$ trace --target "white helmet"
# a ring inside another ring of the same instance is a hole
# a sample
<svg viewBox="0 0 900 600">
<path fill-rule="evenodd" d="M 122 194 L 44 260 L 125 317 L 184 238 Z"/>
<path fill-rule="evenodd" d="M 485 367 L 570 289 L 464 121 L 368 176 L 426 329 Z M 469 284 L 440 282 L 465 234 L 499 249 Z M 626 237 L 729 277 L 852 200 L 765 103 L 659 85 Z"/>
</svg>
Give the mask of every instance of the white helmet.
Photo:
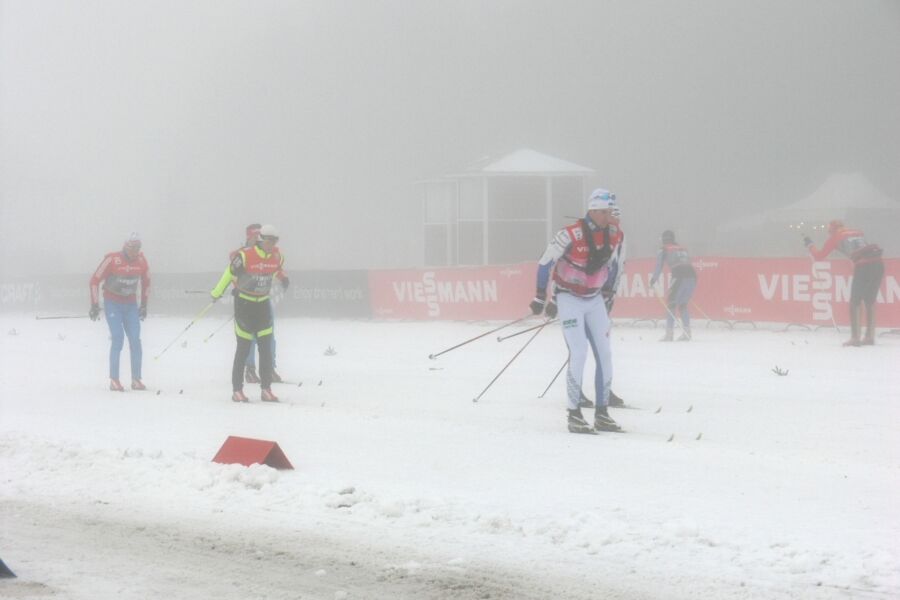
<svg viewBox="0 0 900 600">
<path fill-rule="evenodd" d="M 269 224 L 264 224 L 259 230 L 259 236 L 261 240 L 266 240 L 277 241 L 279 236 L 277 230 L 273 225 Z"/>
<path fill-rule="evenodd" d="M 603 188 L 598 188 L 592 192 L 588 202 L 587 210 L 609 210 L 615 203 L 615 194 Z"/>
</svg>

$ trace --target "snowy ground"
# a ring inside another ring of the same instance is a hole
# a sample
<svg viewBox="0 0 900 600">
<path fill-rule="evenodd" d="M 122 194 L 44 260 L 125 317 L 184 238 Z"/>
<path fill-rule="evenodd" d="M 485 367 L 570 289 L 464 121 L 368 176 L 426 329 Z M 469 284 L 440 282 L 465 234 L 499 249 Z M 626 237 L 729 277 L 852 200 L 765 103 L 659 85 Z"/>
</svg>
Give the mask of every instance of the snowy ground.
<svg viewBox="0 0 900 600">
<path fill-rule="evenodd" d="M 613 335 L 617 393 L 641 410 L 614 410 L 613 415 L 630 433 L 580 436 L 565 432 L 562 380 L 542 399 L 537 398 L 566 357 L 558 329 L 544 331 L 478 404 L 471 401 L 528 337 L 497 343 L 494 335 L 432 361 L 426 356 L 492 327 L 490 323 L 397 323 L 296 319 L 277 322 L 279 372 L 295 383 L 275 386 L 284 404 L 260 404 L 256 386 L 248 386 L 253 405 L 230 403 L 229 373 L 233 341 L 227 330 L 202 343 L 224 317 L 206 318 L 157 361 L 154 356 L 186 325 L 186 319 L 151 318 L 144 323 L 145 380 L 153 391 L 118 394 L 106 391 L 106 324 L 79 320 L 42 321 L 7 314 L 0 322 L 0 556 L 20 577 L 0 582 L 0 598 L 130 599 L 543 598 L 679 599 L 714 598 L 900 598 L 900 391 L 900 338 L 883 336 L 876 347 L 844 349 L 834 331 L 728 331 L 698 326 L 694 343 L 657 344 L 661 330 L 617 327 Z M 297 470 L 213 464 L 209 461 L 229 434 L 277 441 Z M 791 371 L 786 378 L 771 373 L 775 365 Z"/>
</svg>

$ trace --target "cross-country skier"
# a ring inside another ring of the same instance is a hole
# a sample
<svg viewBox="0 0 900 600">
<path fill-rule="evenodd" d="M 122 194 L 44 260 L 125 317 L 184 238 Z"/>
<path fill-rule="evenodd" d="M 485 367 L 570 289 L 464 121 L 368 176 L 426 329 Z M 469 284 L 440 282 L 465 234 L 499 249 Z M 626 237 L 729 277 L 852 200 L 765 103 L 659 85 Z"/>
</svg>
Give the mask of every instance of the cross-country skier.
<svg viewBox="0 0 900 600">
<path fill-rule="evenodd" d="M 849 258 L 854 264 L 849 307 L 851 328 L 851 338 L 842 345 L 848 346 L 873 345 L 875 336 L 875 304 L 878 292 L 884 273 L 884 265 L 882 259 L 882 248 L 876 244 L 867 243 L 861 230 L 846 227 L 841 220 L 832 220 L 828 226 L 829 236 L 821 250 L 817 250 L 809 236 L 804 236 L 804 243 L 812 257 L 818 261 L 823 260 L 835 249 Z M 861 310 L 864 303 L 866 310 L 866 336 L 860 340 L 861 328 L 860 324 Z"/>
<path fill-rule="evenodd" d="M 255 336 L 252 341 L 245 366 L 244 378 L 246 383 L 259 383 L 260 381 L 256 369 L 257 340 Z M 243 248 L 252 248 L 258 240 L 261 224 L 255 223 L 247 226 L 246 231 L 246 237 Z M 272 346 L 272 381 L 276 383 L 282 382 L 282 379 L 276 370 L 277 366 L 276 344 L 274 332 L 269 336 Z M 284 273 L 280 272 L 276 275 L 283 284 L 285 278 Z M 237 254 L 238 250 L 234 250 L 229 257 L 232 258 Z"/>
<path fill-rule="evenodd" d="M 609 262 L 609 277 L 601 290 L 607 310 L 607 314 L 610 315 L 614 304 L 616 294 L 621 276 L 624 270 L 625 254 L 625 242 L 624 233 L 620 229 L 621 211 L 614 198 L 610 210 L 611 217 L 609 226 L 611 233 L 618 229 L 623 237 L 620 242 L 615 248 Z M 626 402 L 611 389 L 611 382 L 613 375 L 613 370 L 610 365 L 609 379 L 610 383 L 608 406 L 613 407 L 624 407 Z M 595 405 L 582 392 L 580 404 L 580 408 L 591 408 Z"/>
<path fill-rule="evenodd" d="M 611 372 L 611 357 L 609 337 L 610 323 L 601 290 L 609 276 L 609 261 L 624 237 L 620 229 L 611 227 L 611 204 L 616 196 L 605 189 L 597 189 L 589 196 L 587 216 L 557 233 L 540 259 L 537 275 L 537 292 L 529 307 L 536 316 L 546 311 L 547 317 L 559 316 L 569 353 L 567 376 L 567 423 L 569 431 L 575 433 L 591 433 L 595 431 L 621 431 L 620 427 L 609 415 L 607 410 Z M 593 429 L 581 413 L 580 403 L 583 374 L 589 344 L 592 349 L 596 365 L 594 381 L 596 402 Z M 547 289 L 551 276 L 555 285 L 555 301 L 547 302 Z"/>
<path fill-rule="evenodd" d="M 683 332 L 677 341 L 691 341 L 691 336 L 689 304 L 697 284 L 697 275 L 691 263 L 690 257 L 686 249 L 676 243 L 674 231 L 666 230 L 661 234 L 661 247 L 658 253 L 656 267 L 650 282 L 651 287 L 657 282 L 664 266 L 668 265 L 672 276 L 672 280 L 668 291 L 666 325 L 666 333 L 660 341 L 671 342 L 674 336 L 674 321 L 677 313 L 680 312 Z"/>
<path fill-rule="evenodd" d="M 132 375 L 131 389 L 136 390 L 146 390 L 142 377 L 142 347 L 140 337 L 140 322 L 147 316 L 147 301 L 149 296 L 150 280 L 148 263 L 141 251 L 141 239 L 137 233 L 131 233 L 121 251 L 107 254 L 93 274 L 89 283 L 91 303 L 89 317 L 94 321 L 99 320 L 100 310 L 99 300 L 101 283 L 103 287 L 104 311 L 111 336 L 109 363 L 110 391 L 124 391 L 119 375 L 120 357 L 126 335 L 128 339 Z M 137 303 L 137 291 L 139 284 L 141 297 L 140 307 Z"/>
<path fill-rule="evenodd" d="M 216 302 L 233 282 L 235 288 L 234 317 L 237 344 L 232 369 L 233 402 L 249 402 L 243 391 L 244 366 L 254 337 L 259 340 L 261 399 L 267 402 L 278 402 L 277 396 L 271 391 L 272 375 L 272 346 L 267 338 L 272 335 L 274 325 L 270 294 L 274 279 L 283 270 L 283 258 L 276 245 L 279 238 L 273 225 L 264 225 L 260 228 L 258 241 L 251 247 L 241 249 L 236 252 L 215 288 L 211 292 L 212 300 Z M 284 277 L 280 280 L 285 289 L 290 282 Z"/>
</svg>

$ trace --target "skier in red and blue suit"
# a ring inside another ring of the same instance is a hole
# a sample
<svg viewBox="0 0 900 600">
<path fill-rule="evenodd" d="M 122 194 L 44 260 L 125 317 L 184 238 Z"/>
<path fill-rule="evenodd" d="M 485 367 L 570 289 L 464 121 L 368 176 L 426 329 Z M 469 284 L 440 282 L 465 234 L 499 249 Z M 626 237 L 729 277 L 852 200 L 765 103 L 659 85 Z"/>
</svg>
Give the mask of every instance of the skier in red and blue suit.
<svg viewBox="0 0 900 600">
<path fill-rule="evenodd" d="M 145 391 L 146 387 L 142 381 L 142 347 L 140 337 L 140 322 L 147 316 L 147 304 L 150 288 L 149 266 L 141 250 L 141 239 L 137 233 L 132 233 L 126 241 L 121 251 L 107 254 L 93 274 L 89 282 L 91 302 L 89 314 L 92 321 L 100 320 L 100 285 L 103 284 L 104 312 L 112 339 L 109 358 L 110 391 L 124 391 L 119 374 L 120 355 L 124 344 L 124 337 L 128 338 L 131 363 L 132 389 Z M 140 285 L 140 306 L 137 302 L 137 289 Z"/>
</svg>

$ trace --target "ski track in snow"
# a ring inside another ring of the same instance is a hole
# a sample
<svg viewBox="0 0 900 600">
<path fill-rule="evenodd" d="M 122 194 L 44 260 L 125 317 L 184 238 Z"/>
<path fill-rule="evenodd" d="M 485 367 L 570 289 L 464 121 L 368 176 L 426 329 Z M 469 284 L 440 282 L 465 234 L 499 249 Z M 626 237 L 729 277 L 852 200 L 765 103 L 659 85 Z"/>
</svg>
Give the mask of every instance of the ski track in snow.
<svg viewBox="0 0 900 600">
<path fill-rule="evenodd" d="M 157 361 L 152 358 L 185 326 L 181 318 L 151 318 L 144 323 L 144 373 L 151 392 L 117 394 L 105 391 L 106 327 L 84 321 L 49 322 L 8 315 L 0 318 L 0 381 L 6 393 L 0 400 L 0 555 L 20 578 L 0 581 L 0 596 L 15 598 L 674 598 L 900 598 L 900 525 L 895 505 L 900 479 L 897 436 L 900 341 L 886 336 L 876 348 L 843 349 L 835 332 L 724 331 L 699 328 L 690 344 L 658 344 L 659 330 L 618 327 L 613 332 L 616 392 L 642 411 L 611 411 L 629 433 L 577 436 L 566 433 L 561 382 L 537 399 L 566 355 L 559 331 L 540 337 L 475 406 L 470 400 L 522 345 L 516 338 L 498 344 L 492 336 L 431 361 L 426 356 L 497 325 L 490 323 L 411 323 L 291 319 L 277 323 L 279 372 L 294 383 L 276 386 L 283 405 L 261 404 L 257 386 L 247 386 L 250 406 L 228 402 L 232 339 L 226 334 L 201 342 L 221 321 L 207 318 Z M 209 462 L 228 434 L 277 440 L 296 468 L 294 472 Z M 776 364 L 791 371 L 785 378 L 770 372 Z M 127 348 L 122 356 L 123 381 L 129 373 Z"/>
</svg>

